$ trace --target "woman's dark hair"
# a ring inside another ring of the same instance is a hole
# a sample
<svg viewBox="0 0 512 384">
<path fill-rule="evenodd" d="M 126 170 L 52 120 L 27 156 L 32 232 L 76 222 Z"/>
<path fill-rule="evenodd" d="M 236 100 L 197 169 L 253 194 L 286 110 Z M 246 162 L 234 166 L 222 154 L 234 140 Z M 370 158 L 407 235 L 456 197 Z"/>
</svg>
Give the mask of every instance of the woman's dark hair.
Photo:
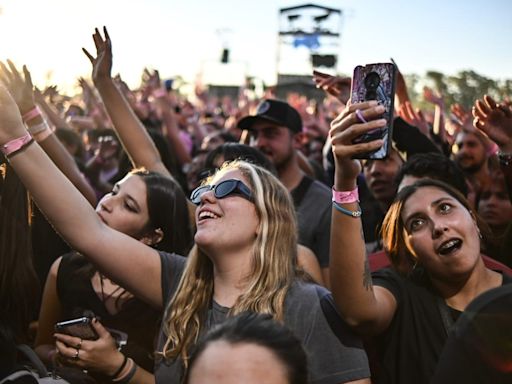
<svg viewBox="0 0 512 384">
<path fill-rule="evenodd" d="M 168 252 L 172 252 L 186 256 L 192 245 L 192 235 L 187 200 L 183 191 L 175 180 L 155 172 L 148 171 L 143 169 L 137 169 L 129 173 L 138 176 L 145 182 L 147 193 L 147 202 L 149 217 L 149 227 L 154 230 L 160 228 L 164 235 L 162 241 L 155 246 L 157 249 Z"/>
<path fill-rule="evenodd" d="M 244 312 L 229 319 L 225 322 L 210 330 L 206 335 L 196 346 L 191 355 L 189 368 L 186 375 L 185 383 L 188 383 L 190 373 L 200 356 L 213 342 L 222 341 L 232 344 L 254 344 L 266 348 L 272 352 L 285 367 L 288 374 L 288 382 L 295 384 L 308 384 L 308 367 L 306 354 L 301 343 L 288 328 L 272 319 L 271 315 L 248 312 Z"/>
<path fill-rule="evenodd" d="M 471 214 L 474 218 L 482 236 L 481 248 L 485 249 L 488 244 L 488 239 L 492 239 L 492 235 L 488 226 L 476 213 L 472 211 L 470 204 L 460 191 L 450 185 L 438 180 L 425 178 L 417 181 L 415 183 L 400 190 L 395 199 L 388 210 L 383 222 L 381 230 L 382 240 L 384 248 L 388 253 L 393 265 L 398 271 L 403 272 L 407 270 L 407 263 L 414 264 L 413 257 L 407 248 L 404 237 L 404 224 L 402 220 L 401 215 L 404 206 L 408 199 L 421 188 L 428 187 L 433 187 L 444 191 L 461 203 Z"/>
<path fill-rule="evenodd" d="M 39 295 L 39 282 L 33 266 L 32 255 L 32 248 L 30 232 L 30 220 L 31 214 L 29 197 L 24 187 L 11 167 L 6 163 L 4 167 L 4 171 L 0 178 L 5 177 L 3 182 L 2 195 L 0 199 L 0 306 L 1 310 L 0 321 L 2 333 L 11 332 L 17 343 L 27 342 L 29 324 L 33 319 L 38 307 Z"/>
<path fill-rule="evenodd" d="M 240 159 L 262 167 L 276 175 L 277 173 L 274 166 L 266 156 L 262 152 L 257 149 L 244 144 L 241 144 L 233 142 L 227 142 L 213 150 L 208 154 L 205 160 L 205 172 L 203 173 L 213 174 L 216 168 L 215 161 L 219 156 L 223 156 L 224 161 L 230 161 Z"/>
<path fill-rule="evenodd" d="M 408 175 L 420 178 L 429 178 L 441 181 L 450 185 L 458 190 L 466 197 L 468 193 L 468 187 L 463 173 L 459 166 L 452 160 L 442 154 L 433 152 L 415 154 L 409 158 L 401 167 L 395 179 L 396 181 L 396 185 L 399 185 L 403 178 Z"/>
</svg>

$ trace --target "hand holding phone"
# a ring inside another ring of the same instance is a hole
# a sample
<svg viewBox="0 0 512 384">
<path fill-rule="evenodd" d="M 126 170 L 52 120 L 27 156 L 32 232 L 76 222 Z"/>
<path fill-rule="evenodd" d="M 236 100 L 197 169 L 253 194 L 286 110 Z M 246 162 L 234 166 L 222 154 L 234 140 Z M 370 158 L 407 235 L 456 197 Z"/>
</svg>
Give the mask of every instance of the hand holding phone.
<svg viewBox="0 0 512 384">
<path fill-rule="evenodd" d="M 84 340 L 97 340 L 99 336 L 98 335 L 91 322 L 93 320 L 89 317 L 83 317 L 74 319 L 57 323 L 55 326 L 55 330 L 56 332 L 80 338 Z"/>
<path fill-rule="evenodd" d="M 357 66 L 354 70 L 352 81 L 351 98 L 352 104 L 358 103 L 366 101 L 375 100 L 386 109 L 381 117 L 386 119 L 386 126 L 371 131 L 360 136 L 353 140 L 354 143 L 364 143 L 380 139 L 384 140 L 382 147 L 375 151 L 359 154 L 356 158 L 371 159 L 383 159 L 388 156 L 391 145 L 393 116 L 396 70 L 396 66 L 392 63 L 378 63 L 362 66 Z M 360 115 L 356 113 L 361 123 L 367 122 Z"/>
</svg>

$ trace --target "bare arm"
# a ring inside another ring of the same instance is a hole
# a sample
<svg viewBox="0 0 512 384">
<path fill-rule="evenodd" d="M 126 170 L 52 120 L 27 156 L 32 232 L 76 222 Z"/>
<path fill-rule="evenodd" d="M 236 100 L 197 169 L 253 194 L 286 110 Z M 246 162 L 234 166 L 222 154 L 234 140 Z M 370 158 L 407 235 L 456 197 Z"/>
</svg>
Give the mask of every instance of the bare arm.
<svg viewBox="0 0 512 384">
<path fill-rule="evenodd" d="M 50 130 L 47 124 L 40 114 L 28 120 L 26 123 L 29 130 L 55 164 L 92 205 L 96 205 L 96 197 L 94 191 L 85 178 L 80 172 L 73 158 L 54 134 Z M 20 112 L 22 115 L 34 109 L 35 107 L 33 86 L 30 73 L 25 65 L 23 68 L 24 76 L 20 74 L 12 62 L 7 61 L 9 68 L 2 63 L 0 63 L 2 70 L 2 82 L 10 92 L 17 104 Z"/>
<path fill-rule="evenodd" d="M 45 114 L 48 119 L 53 126 L 57 128 L 63 128 L 68 130 L 72 129 L 68 123 L 61 117 L 53 107 L 49 105 L 42 94 L 39 89 L 35 88 L 34 93 L 34 97 L 35 101 L 39 106 Z"/>
<path fill-rule="evenodd" d="M 58 258 L 53 264 L 48 274 L 44 289 L 40 311 L 38 321 L 38 328 L 35 343 L 35 351 L 46 364 L 51 364 L 53 355 L 55 351 L 54 339 L 53 335 L 55 331 L 54 327 L 55 323 L 61 320 L 62 312 L 62 308 L 58 296 L 56 284 L 58 269 L 62 258 Z"/>
<path fill-rule="evenodd" d="M 179 135 L 179 130 L 172 104 L 169 99 L 168 95 L 164 93 L 157 93 L 160 92 L 166 92 L 163 90 L 158 90 L 156 94 L 156 102 L 162 116 L 164 128 L 164 133 L 173 151 L 175 152 L 180 165 L 189 164 L 192 160 L 190 155 L 187 151 Z"/>
<path fill-rule="evenodd" d="M 349 325 L 353 327 L 362 334 L 372 334 L 379 333 L 386 329 L 390 322 L 396 309 L 396 301 L 391 293 L 386 289 L 373 286 L 366 253 L 361 221 L 359 217 L 350 216 L 339 211 L 333 207 L 331 230 L 330 282 L 334 299 L 341 315 Z M 356 188 L 356 179 L 361 170 L 361 166 L 358 160 L 352 160 L 352 156 L 379 148 L 382 144 L 381 139 L 368 143 L 352 144 L 353 139 L 363 133 L 382 126 L 386 123 L 383 119 L 374 120 L 382 114 L 383 109 L 372 102 L 366 102 L 348 106 L 333 122 L 330 133 L 336 168 L 334 189 L 338 191 L 350 191 Z M 359 208 L 358 203 L 339 204 L 344 208 L 354 212 Z M 355 114 L 357 108 L 361 110 L 368 123 L 360 123 Z"/>
<path fill-rule="evenodd" d="M 85 255 L 104 273 L 140 298 L 157 307 L 162 307 L 161 276 L 161 267 L 158 253 L 140 242 L 109 227 L 101 221 L 94 210 L 83 196 L 59 170 L 47 156 L 37 143 L 33 143 L 9 158 L 11 165 L 48 219 L 71 247 Z M 0 86 L 0 144 L 4 144 L 25 135 L 25 131 L 18 108 L 6 89 Z"/>
<path fill-rule="evenodd" d="M 93 80 L 96 87 L 97 88 L 122 144 L 135 167 L 144 167 L 149 170 L 157 172 L 170 177 L 172 177 L 162 162 L 160 155 L 148 133 L 114 82 L 111 76 L 112 58 L 111 42 L 106 29 L 104 29 L 105 37 L 104 40 L 96 28 L 93 38 L 96 46 L 97 56 L 95 59 L 86 49 L 82 49 L 93 65 Z"/>
</svg>

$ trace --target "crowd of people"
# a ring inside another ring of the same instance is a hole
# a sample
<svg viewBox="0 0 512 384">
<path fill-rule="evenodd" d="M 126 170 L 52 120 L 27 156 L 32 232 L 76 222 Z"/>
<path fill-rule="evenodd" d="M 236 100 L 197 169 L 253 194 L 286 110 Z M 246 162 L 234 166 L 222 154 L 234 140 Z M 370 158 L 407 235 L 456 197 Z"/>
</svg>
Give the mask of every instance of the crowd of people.
<svg viewBox="0 0 512 384">
<path fill-rule="evenodd" d="M 269 90 L 259 99 L 242 89 L 237 99 L 210 97 L 206 89 L 197 88 L 193 98 L 186 98 L 162 82 L 157 71 L 145 70 L 140 88 L 131 90 L 119 75 L 112 76 L 112 42 L 105 28 L 92 34 L 96 51 L 83 50 L 92 67 L 91 81 L 79 79 L 81 94 L 68 98 L 52 87 L 41 91 L 33 85 L 28 67 L 19 69 L 11 62 L 0 63 L 0 135 L 2 174 L 0 178 L 0 359 L 0 380 L 20 368 L 17 345 L 29 344 L 47 367 L 70 383 L 321 383 L 456 383 L 455 372 L 467 382 L 511 382 L 512 333 L 506 319 L 512 320 L 509 284 L 512 280 L 512 102 L 483 95 L 469 111 L 458 104 L 447 109 L 440 94 L 426 88 L 423 96 L 433 107 L 433 112 L 413 109 L 402 74 L 397 73 L 396 96 L 390 151 L 386 159 L 358 159 L 384 145 L 380 139 L 362 143 L 354 139 L 385 125 L 384 107 L 373 100 L 353 104 L 349 98 L 350 79 L 314 72 L 312 80 L 326 95 L 320 102 L 295 93 L 280 101 Z M 94 336 L 56 330 L 54 324 L 84 317 Z"/>
</svg>

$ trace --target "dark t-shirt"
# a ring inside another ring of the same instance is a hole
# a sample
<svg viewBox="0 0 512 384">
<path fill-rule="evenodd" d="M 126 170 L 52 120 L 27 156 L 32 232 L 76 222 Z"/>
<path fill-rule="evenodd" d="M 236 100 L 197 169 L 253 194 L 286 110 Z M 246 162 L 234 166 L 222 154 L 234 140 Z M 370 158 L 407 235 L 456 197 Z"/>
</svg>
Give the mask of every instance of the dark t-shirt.
<svg viewBox="0 0 512 384">
<path fill-rule="evenodd" d="M 394 270 L 386 268 L 372 274 L 374 284 L 388 289 L 393 295 L 398 303 L 395 315 L 388 329 L 374 340 L 380 357 L 379 373 L 375 383 L 406 384 L 412 383 L 419 384 L 428 384 L 434 372 L 447 338 L 447 332 L 441 314 L 439 305 L 444 306 L 454 322 L 461 313 L 447 306 L 444 301 L 439 299 L 425 274 L 417 273 L 408 278 L 401 277 Z M 512 278 L 503 274 L 503 284 L 512 283 Z"/>
<path fill-rule="evenodd" d="M 337 384 L 369 377 L 368 361 L 359 338 L 353 334 L 343 322 L 335 309 L 331 294 L 324 288 L 316 285 L 297 281 L 289 291 L 285 300 L 285 309 L 284 322 L 301 341 L 309 357 L 308 366 L 312 384 Z M 169 302 L 175 292 L 185 264 L 184 258 L 176 255 L 161 253 L 162 267 L 162 289 L 164 302 Z M 157 384 L 164 383 L 179 383 L 182 373 L 181 364 L 179 360 L 170 361 L 160 360 L 155 367 L 155 376 Z M 208 313 L 205 328 L 209 328 L 224 321 L 228 315 L 229 308 L 223 307 L 213 301 Z M 162 350 L 166 337 L 161 329 L 159 338 L 157 352 Z"/>
<path fill-rule="evenodd" d="M 66 320 L 84 316 L 84 311 L 91 311 L 100 318 L 101 323 L 106 327 L 127 333 L 128 341 L 122 350 L 125 355 L 132 358 L 138 365 L 151 372 L 154 366 L 153 354 L 154 350 L 156 335 L 160 325 L 161 311 L 155 309 L 138 299 L 133 298 L 124 303 L 119 312 L 113 315 L 108 312 L 92 285 L 91 278 L 94 271 L 86 258 L 77 253 L 73 252 L 62 257 L 57 276 L 57 291 L 63 310 L 62 320 Z"/>
</svg>

